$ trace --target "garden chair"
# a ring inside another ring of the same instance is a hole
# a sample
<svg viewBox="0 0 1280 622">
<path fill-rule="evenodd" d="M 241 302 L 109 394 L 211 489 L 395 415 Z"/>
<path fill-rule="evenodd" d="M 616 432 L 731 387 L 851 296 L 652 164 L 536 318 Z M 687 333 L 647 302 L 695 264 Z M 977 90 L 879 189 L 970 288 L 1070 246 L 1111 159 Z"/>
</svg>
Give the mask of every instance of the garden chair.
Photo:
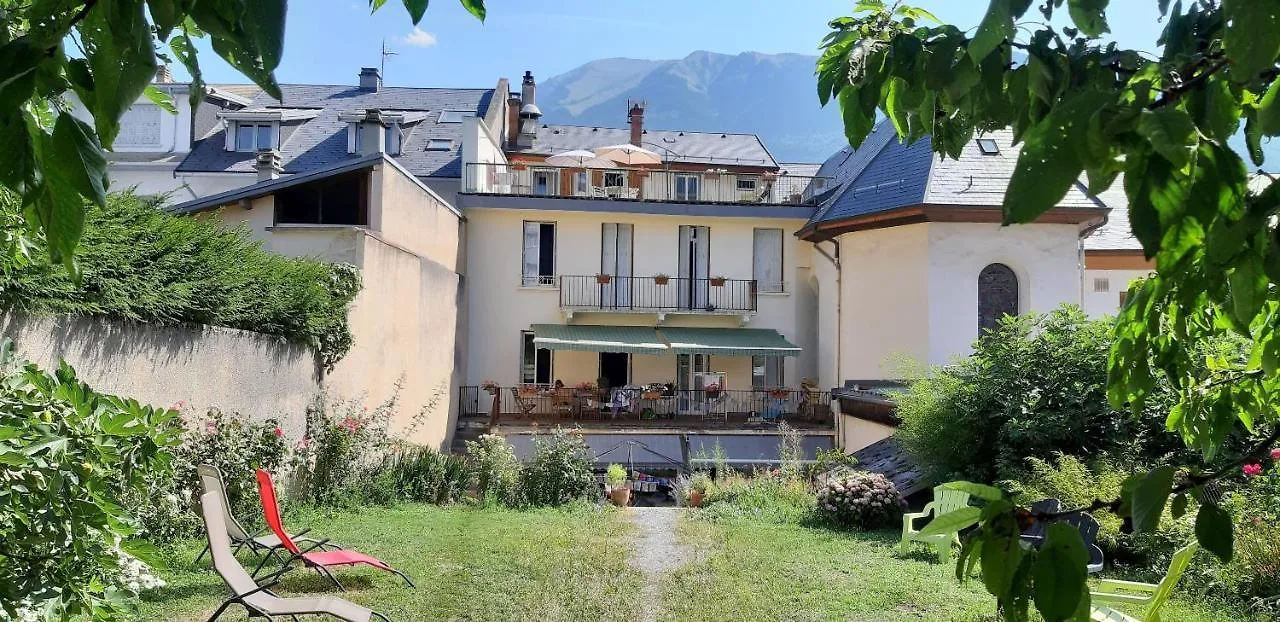
<svg viewBox="0 0 1280 622">
<path fill-rule="evenodd" d="M 295 560 L 300 561 L 307 567 L 328 578 L 342 591 L 347 591 L 330 571 L 331 567 L 358 565 L 362 564 L 395 574 L 404 579 L 411 588 L 415 585 L 404 573 L 373 557 L 352 550 L 314 551 L 315 546 L 307 550 L 302 550 L 290 539 L 289 535 L 283 528 L 274 487 L 269 472 L 258 468 L 256 472 L 265 517 L 268 524 L 272 530 L 280 539 L 285 549 L 291 553 L 291 557 L 284 564 L 287 569 Z"/>
<path fill-rule="evenodd" d="M 1190 564 L 1198 545 L 1193 542 L 1174 553 L 1165 577 L 1157 584 L 1112 580 L 1101 580 L 1096 590 L 1090 593 L 1092 607 L 1090 620 L 1102 622 L 1160 622 L 1159 610 L 1171 595 L 1182 574 Z M 1105 606 L 1098 605 L 1131 605 L 1145 608 L 1141 618 L 1135 618 Z"/>
<path fill-rule="evenodd" d="M 1029 509 L 1033 514 L 1050 513 L 1057 513 L 1062 511 L 1063 505 L 1060 500 L 1052 498 L 1047 498 L 1034 502 Z M 1040 520 L 1035 520 L 1030 527 L 1021 534 L 1024 539 L 1043 539 L 1047 526 L 1047 522 Z"/>
<path fill-rule="evenodd" d="M 288 616 L 294 620 L 300 615 L 328 615 L 350 622 L 369 622 L 374 618 L 390 622 L 386 616 L 346 600 L 330 596 L 306 598 L 281 598 L 270 590 L 290 568 L 286 567 L 265 579 L 261 586 L 237 561 L 231 547 L 227 518 L 230 514 L 219 491 L 203 493 L 201 500 L 202 514 L 208 536 L 208 547 L 214 568 L 233 594 L 210 617 L 209 622 L 216 620 L 232 605 L 242 605 L 250 618 L 259 617 Z"/>
<path fill-rule="evenodd" d="M 263 554 L 273 558 L 283 546 L 279 538 L 273 534 L 262 534 L 265 530 L 250 534 L 241 524 L 230 511 L 230 505 L 222 472 L 215 465 L 203 464 L 197 466 L 197 474 L 200 479 L 204 493 L 215 493 L 219 495 L 224 514 L 223 519 L 229 537 L 235 544 L 233 552 L 238 553 L 245 546 L 256 557 Z M 289 536 L 296 542 L 303 542 L 333 549 L 341 549 L 342 547 L 328 542 L 322 543 L 317 540 L 302 536 L 310 531 L 305 529 Z M 198 562 L 210 550 L 207 544 L 194 561 Z"/>
<path fill-rule="evenodd" d="M 952 544 L 959 542 L 958 531 L 930 536 L 920 536 L 920 531 L 914 527 L 914 522 L 919 519 L 929 517 L 936 518 L 944 514 L 966 507 L 969 500 L 969 493 L 938 487 L 934 488 L 934 500 L 928 503 L 920 513 L 903 513 L 903 531 L 898 548 L 900 552 L 905 552 L 913 541 L 923 542 L 936 548 L 939 561 L 944 564 L 949 562 Z"/>
<path fill-rule="evenodd" d="M 577 402 L 573 390 L 567 387 L 556 389 L 553 396 L 552 409 L 557 416 L 562 416 L 575 417 L 577 413 Z"/>
<path fill-rule="evenodd" d="M 526 416 L 531 416 L 531 413 L 537 408 L 537 404 L 536 400 L 530 399 L 522 395 L 519 388 L 513 387 L 509 390 L 511 390 L 516 405 L 519 410 L 521 415 Z"/>
<path fill-rule="evenodd" d="M 1078 512 L 1061 517 L 1056 520 L 1074 527 L 1080 532 L 1082 540 L 1090 554 L 1087 572 L 1094 573 L 1102 571 L 1105 565 L 1105 556 L 1096 541 L 1100 526 L 1096 519 L 1086 512 Z M 1020 536 L 1031 547 L 1039 547 L 1043 540 L 1047 526 L 1047 522 L 1038 520 Z M 1059 500 L 1050 498 L 1041 500 L 1033 503 L 1030 509 L 1033 513 L 1054 513 L 1063 511 L 1063 503 Z"/>
</svg>

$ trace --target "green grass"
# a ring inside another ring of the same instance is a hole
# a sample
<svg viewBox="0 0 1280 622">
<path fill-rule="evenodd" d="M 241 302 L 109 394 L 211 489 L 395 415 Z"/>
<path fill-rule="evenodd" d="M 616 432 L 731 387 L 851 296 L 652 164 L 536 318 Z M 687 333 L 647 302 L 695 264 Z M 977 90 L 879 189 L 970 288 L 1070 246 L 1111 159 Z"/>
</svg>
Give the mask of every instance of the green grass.
<svg viewBox="0 0 1280 622">
<path fill-rule="evenodd" d="M 994 601 L 977 580 L 962 584 L 955 580 L 953 565 L 941 566 L 922 545 L 903 558 L 894 553 L 898 532 L 845 533 L 784 523 L 770 523 L 744 519 L 710 521 L 691 518 L 682 523 L 680 538 L 700 552 L 697 560 L 667 577 L 663 584 L 664 620 L 836 620 L 882 622 L 931 620 L 996 621 Z M 1163 620 L 1185 622 L 1230 622 L 1244 617 L 1218 608 L 1197 607 L 1183 601 L 1169 603 L 1162 611 Z"/>
<path fill-rule="evenodd" d="M 534 615 L 541 620 L 632 620 L 643 578 L 625 564 L 628 525 L 618 512 L 584 507 L 567 510 L 512 511 L 458 507 L 445 508 L 423 505 L 406 505 L 393 509 L 372 509 L 359 512 L 309 516 L 285 521 L 295 529 L 311 526 L 316 537 L 327 537 L 350 548 L 373 555 L 408 573 L 419 587 L 411 589 L 393 575 L 370 570 L 341 570 L 337 574 L 350 591 L 345 597 L 384 613 L 397 622 L 432 619 L 469 620 L 522 620 Z M 201 545 L 190 544 L 175 555 L 182 563 L 161 574 L 170 585 L 148 595 L 138 616 L 142 620 L 205 620 L 227 594 L 224 585 L 203 560 L 199 566 L 190 565 Z M 296 569 L 282 581 L 277 592 L 284 596 L 333 591 L 332 586 L 314 574 Z M 242 608 L 221 619 L 245 620 Z M 247 564 L 253 559 L 246 554 L 241 559 Z"/>
</svg>

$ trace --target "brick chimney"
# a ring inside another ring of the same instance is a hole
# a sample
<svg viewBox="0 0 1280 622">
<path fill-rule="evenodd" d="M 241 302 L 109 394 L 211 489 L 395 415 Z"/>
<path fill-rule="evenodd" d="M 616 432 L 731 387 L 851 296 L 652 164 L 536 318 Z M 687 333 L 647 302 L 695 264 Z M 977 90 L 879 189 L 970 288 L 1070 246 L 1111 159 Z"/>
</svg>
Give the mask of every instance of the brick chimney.
<svg viewBox="0 0 1280 622">
<path fill-rule="evenodd" d="M 514 147 L 517 141 L 517 137 L 520 127 L 519 119 L 521 105 L 521 101 L 519 97 L 510 93 L 507 102 L 507 114 L 506 139 L 509 147 Z"/>
<path fill-rule="evenodd" d="M 637 147 L 641 146 L 643 135 L 643 125 L 645 106 L 645 101 L 634 101 L 628 100 L 628 121 L 630 128 L 630 143 Z"/>
<path fill-rule="evenodd" d="M 268 181 L 277 179 L 283 171 L 281 154 L 276 150 L 272 149 L 264 149 L 257 152 L 255 160 L 255 168 L 257 172 L 257 178 L 258 182 Z"/>
<path fill-rule="evenodd" d="M 365 67 L 360 70 L 359 77 L 359 86 L 361 90 L 379 91 L 382 85 L 382 80 L 379 69 L 375 67 Z"/>
<path fill-rule="evenodd" d="M 360 145 L 359 150 L 360 155 L 364 156 L 385 152 L 385 141 L 386 123 L 379 109 L 370 109 L 366 111 L 365 116 L 358 124 L 359 138 Z"/>
<path fill-rule="evenodd" d="M 156 68 L 155 83 L 171 83 L 174 81 L 172 72 L 170 68 L 167 64 L 161 64 Z"/>
</svg>

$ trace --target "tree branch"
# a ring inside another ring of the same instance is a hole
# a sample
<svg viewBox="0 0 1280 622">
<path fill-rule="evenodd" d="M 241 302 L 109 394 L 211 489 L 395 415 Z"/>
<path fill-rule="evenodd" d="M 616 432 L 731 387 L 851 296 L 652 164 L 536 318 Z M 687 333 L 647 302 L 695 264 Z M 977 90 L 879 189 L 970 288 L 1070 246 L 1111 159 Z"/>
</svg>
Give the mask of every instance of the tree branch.
<svg viewBox="0 0 1280 622">
<path fill-rule="evenodd" d="M 1155 110 L 1175 102 L 1184 94 L 1204 84 L 1207 79 L 1229 64 L 1225 59 L 1220 59 L 1203 71 L 1186 81 L 1162 91 L 1162 98 L 1147 107 L 1151 110 Z"/>
</svg>

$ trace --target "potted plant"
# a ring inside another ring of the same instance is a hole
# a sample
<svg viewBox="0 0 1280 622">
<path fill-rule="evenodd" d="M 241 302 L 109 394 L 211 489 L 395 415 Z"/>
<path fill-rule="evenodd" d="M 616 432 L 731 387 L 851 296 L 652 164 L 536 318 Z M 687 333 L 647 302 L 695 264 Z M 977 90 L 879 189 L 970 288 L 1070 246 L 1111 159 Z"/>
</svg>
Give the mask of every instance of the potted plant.
<svg viewBox="0 0 1280 622">
<path fill-rule="evenodd" d="M 790 390 L 783 388 L 777 388 L 770 390 L 769 394 L 773 399 L 783 400 L 787 399 L 790 395 Z"/>
<path fill-rule="evenodd" d="M 711 286 L 716 287 L 721 287 L 726 284 L 727 278 L 723 276 L 714 276 L 709 279 Z"/>
<path fill-rule="evenodd" d="M 660 273 L 653 276 L 655 285 L 664 286 L 668 284 L 670 280 L 670 275 L 664 273 Z"/>
<path fill-rule="evenodd" d="M 500 387 L 496 381 L 490 380 L 486 380 L 479 386 L 491 395 L 497 395 L 500 391 Z"/>
<path fill-rule="evenodd" d="M 699 472 L 692 475 L 689 481 L 688 494 L 688 506 L 697 508 L 702 506 L 706 492 L 712 484 L 712 480 L 708 474 L 704 472 Z"/>
<path fill-rule="evenodd" d="M 597 274 L 596 277 L 597 283 L 603 285 L 611 283 L 612 276 L 607 274 Z"/>
<path fill-rule="evenodd" d="M 719 397 L 722 389 L 720 385 L 716 383 L 712 383 L 704 387 L 704 391 L 709 398 L 714 399 Z"/>
<path fill-rule="evenodd" d="M 627 507 L 630 502 L 631 488 L 627 483 L 627 472 L 621 465 L 615 464 L 611 464 L 607 467 L 606 476 L 606 482 L 608 489 L 608 495 L 610 500 L 615 506 L 622 507 Z"/>
</svg>

